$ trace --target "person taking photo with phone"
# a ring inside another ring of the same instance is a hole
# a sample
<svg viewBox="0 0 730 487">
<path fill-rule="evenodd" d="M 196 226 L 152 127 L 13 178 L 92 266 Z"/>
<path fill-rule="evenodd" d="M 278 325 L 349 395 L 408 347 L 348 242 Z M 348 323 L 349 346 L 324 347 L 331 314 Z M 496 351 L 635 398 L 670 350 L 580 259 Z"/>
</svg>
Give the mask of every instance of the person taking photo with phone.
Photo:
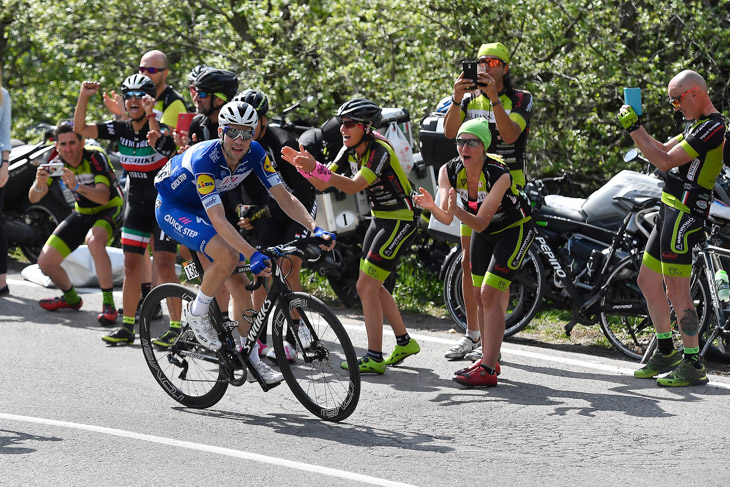
<svg viewBox="0 0 730 487">
<path fill-rule="evenodd" d="M 684 70 L 671 79 L 667 88 L 668 100 L 675 112 L 680 112 L 688 123 L 683 133 L 663 143 L 648 134 L 634 108 L 626 104 L 622 106 L 618 114 L 619 121 L 643 155 L 662 172 L 666 173 L 659 218 L 647 242 L 637 282 L 646 300 L 650 316 L 656 329 L 658 347 L 646 365 L 633 373 L 636 378 L 652 379 L 662 374 L 668 374 L 655 380 L 659 386 L 686 386 L 707 384 L 706 370 L 699 353 L 699 318 L 691 295 L 690 278 L 692 271 L 692 249 L 705 238 L 703 229 L 713 200 L 714 184 L 723 167 L 723 146 L 726 129 L 724 118 L 714 106 L 709 96 L 706 83 L 702 76 L 692 70 Z M 683 353 L 673 348 L 671 308 L 675 311 L 684 347 Z"/>
<path fill-rule="evenodd" d="M 486 152 L 499 155 L 507 166 L 518 189 L 525 186 L 525 154 L 533 105 L 533 99 L 530 92 L 513 88 L 510 78 L 510 53 L 504 44 L 496 42 L 484 44 L 479 48 L 477 56 L 477 80 L 470 79 L 462 72 L 456 80 L 450 105 L 444 119 L 444 133 L 447 138 L 455 138 L 463 122 L 484 117 L 488 122 L 491 135 L 490 147 L 485 147 Z M 451 360 L 476 360 L 481 357 L 480 324 L 471 284 L 468 279 L 462 279 L 462 287 L 468 331 L 459 343 L 446 352 L 445 357 Z M 468 276 L 471 271 L 471 257 L 470 253 L 472 230 L 468 225 L 460 226 L 463 276 Z M 509 294 L 503 297 L 505 310 Z"/>
<path fill-rule="evenodd" d="M 64 294 L 60 297 L 39 300 L 40 307 L 52 311 L 65 308 L 79 310 L 83 304 L 61 263 L 82 243 L 86 243 L 93 260 L 103 297 L 102 311 L 98 316 L 98 322 L 104 326 L 114 326 L 118 316 L 113 297 L 113 280 L 111 262 L 106 250 L 107 245 L 121 224 L 123 199 L 113 167 L 102 149 L 94 146 L 86 147 L 82 136 L 74 132 L 73 123 L 66 121 L 59 124 L 54 132 L 55 147 L 58 155 L 50 164 L 61 164 L 58 173 L 52 173 L 49 167 L 38 166 L 35 181 L 28 193 L 29 202 L 36 203 L 47 194 L 54 177 L 59 177 L 73 193 L 76 201 L 74 210 L 54 231 L 44 245 L 38 260 L 39 267 Z"/>
</svg>

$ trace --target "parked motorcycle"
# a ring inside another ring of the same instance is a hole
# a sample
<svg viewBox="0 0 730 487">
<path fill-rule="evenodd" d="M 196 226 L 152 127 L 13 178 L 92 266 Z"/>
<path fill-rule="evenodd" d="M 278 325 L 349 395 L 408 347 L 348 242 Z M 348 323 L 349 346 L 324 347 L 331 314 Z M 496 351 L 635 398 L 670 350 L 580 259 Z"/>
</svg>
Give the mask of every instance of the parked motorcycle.
<svg viewBox="0 0 730 487">
<path fill-rule="evenodd" d="M 73 207 L 74 197 L 70 190 L 63 186 L 59 178 L 55 178 L 47 194 L 37 203 L 31 204 L 28 199 L 28 192 L 34 182 L 38 165 L 49 161 L 54 151 L 54 146 L 46 141 L 33 145 L 22 144 L 12 148 L 9 166 L 9 180 L 5 187 L 2 216 L 4 221 L 9 247 L 18 247 L 31 263 L 35 263 L 45 242 L 59 223 L 69 215 Z"/>
</svg>

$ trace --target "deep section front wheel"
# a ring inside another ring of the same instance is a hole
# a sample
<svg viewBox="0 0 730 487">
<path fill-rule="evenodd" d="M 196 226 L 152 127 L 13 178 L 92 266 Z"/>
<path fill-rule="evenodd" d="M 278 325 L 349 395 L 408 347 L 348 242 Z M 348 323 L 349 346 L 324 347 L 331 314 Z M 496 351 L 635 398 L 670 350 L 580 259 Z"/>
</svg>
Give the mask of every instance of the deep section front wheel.
<svg viewBox="0 0 730 487">
<path fill-rule="evenodd" d="M 140 337 L 144 357 L 155 379 L 167 394 L 184 406 L 195 408 L 205 408 L 213 406 L 223 397 L 228 386 L 228 381 L 216 354 L 198 343 L 192 331 L 185 321 L 183 310 L 187 308 L 187 304 L 195 299 L 196 292 L 181 285 L 168 283 L 157 286 L 144 299 L 139 315 Z M 177 337 L 170 346 L 156 346 L 153 341 L 168 332 L 170 320 L 181 321 L 182 316 L 182 324 Z M 158 305 L 162 307 L 163 319 L 153 321 L 154 308 Z"/>
<path fill-rule="evenodd" d="M 274 312 L 272 326 L 272 341 L 280 369 L 289 387 L 297 398 L 308 410 L 321 419 L 331 421 L 341 421 L 353 413 L 359 401 L 360 389 L 360 377 L 356 354 L 348 335 L 340 321 L 328 307 L 318 299 L 306 293 L 291 293 L 284 296 L 285 304 L 276 308 Z M 299 329 L 292 330 L 298 355 L 295 363 L 286 361 L 283 343 L 288 326 L 294 326 L 286 310 L 299 312 L 300 320 Z M 343 362 L 347 363 L 347 370 L 340 367 Z"/>
</svg>

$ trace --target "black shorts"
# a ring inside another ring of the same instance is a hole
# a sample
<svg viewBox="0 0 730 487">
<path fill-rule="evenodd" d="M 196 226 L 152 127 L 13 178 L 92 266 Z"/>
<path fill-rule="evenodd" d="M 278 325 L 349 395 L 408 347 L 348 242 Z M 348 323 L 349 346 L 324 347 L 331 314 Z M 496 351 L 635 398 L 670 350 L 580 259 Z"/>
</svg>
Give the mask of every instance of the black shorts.
<svg viewBox="0 0 730 487">
<path fill-rule="evenodd" d="M 122 219 L 122 206 L 116 206 L 107 209 L 95 214 L 83 214 L 73 211 L 67 218 L 63 220 L 48 239 L 45 244 L 56 249 L 64 259 L 79 246 L 85 242 L 85 239 L 90 229 L 97 226 L 101 227 L 106 231 L 108 242 L 113 237 L 114 233 L 120 226 Z"/>
<path fill-rule="evenodd" d="M 656 224 L 647 242 L 642 263 L 659 274 L 680 277 L 690 277 L 692 269 L 692 248 L 706 238 L 703 230 L 705 221 L 694 214 L 685 212 L 669 206 L 662 204 Z"/>
<path fill-rule="evenodd" d="M 514 274 L 521 268 L 524 259 L 535 236 L 534 222 L 531 218 L 521 224 L 504 230 L 495 234 L 484 232 L 478 233 L 474 232 L 471 239 L 470 255 L 471 261 L 471 273 L 473 285 L 480 288 L 484 282 L 489 285 L 504 292 L 514 278 Z"/>
<path fill-rule="evenodd" d="M 177 242 L 161 231 L 156 219 L 154 204 L 134 204 L 130 201 L 127 205 L 124 216 L 124 223 L 122 229 L 122 248 L 124 252 L 140 254 L 144 254 L 149 243 L 151 237 L 154 238 L 154 250 L 157 251 L 177 252 Z"/>
<path fill-rule="evenodd" d="M 415 238 L 418 224 L 416 220 L 396 220 L 373 218 L 368 229 L 362 245 L 362 251 L 360 263 L 360 271 L 383 282 L 397 266 L 401 256 L 407 252 Z"/>
</svg>

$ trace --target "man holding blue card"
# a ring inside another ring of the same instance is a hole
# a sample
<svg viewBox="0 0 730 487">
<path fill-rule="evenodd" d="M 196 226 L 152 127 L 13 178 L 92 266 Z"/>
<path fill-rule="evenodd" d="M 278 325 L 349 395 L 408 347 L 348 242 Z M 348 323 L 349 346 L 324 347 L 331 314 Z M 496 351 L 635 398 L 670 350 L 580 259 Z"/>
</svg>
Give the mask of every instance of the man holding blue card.
<svg viewBox="0 0 730 487">
<path fill-rule="evenodd" d="M 656 379 L 659 386 L 705 385 L 708 381 L 699 351 L 699 319 L 690 293 L 690 276 L 692 268 L 692 248 L 703 239 L 703 229 L 713 198 L 713 187 L 723 165 L 723 142 L 726 129 L 723 116 L 715 108 L 709 96 L 705 80 L 697 72 L 686 70 L 676 75 L 668 84 L 669 103 L 690 122 L 683 133 L 663 143 L 650 136 L 642 125 L 641 118 L 630 104 L 623 105 L 618 114 L 619 121 L 648 160 L 666 174 L 662 197 L 662 204 L 657 224 L 647 243 L 637 283 L 644 294 L 658 338 L 658 348 L 646 365 L 633 373 L 638 378 L 651 378 L 670 372 L 666 376 Z M 670 302 L 676 312 L 684 346 L 684 355 L 673 347 Z"/>
</svg>

